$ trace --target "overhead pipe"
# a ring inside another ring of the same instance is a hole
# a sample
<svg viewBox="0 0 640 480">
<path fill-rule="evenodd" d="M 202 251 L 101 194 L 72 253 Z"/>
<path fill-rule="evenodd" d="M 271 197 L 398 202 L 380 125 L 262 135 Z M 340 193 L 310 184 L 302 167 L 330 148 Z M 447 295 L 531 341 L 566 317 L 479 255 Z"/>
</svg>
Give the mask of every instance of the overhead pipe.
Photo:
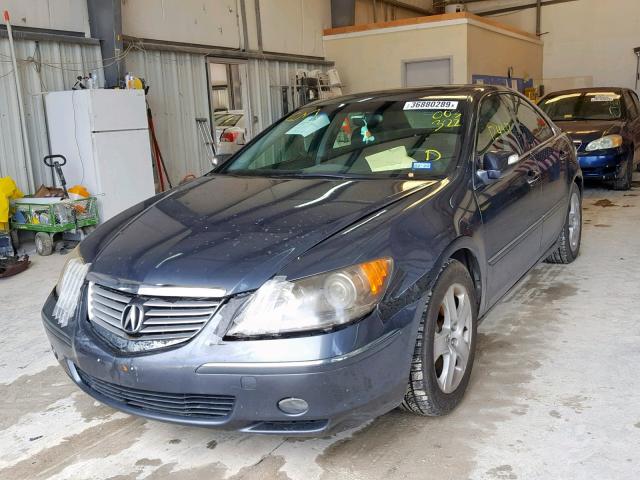
<svg viewBox="0 0 640 480">
<path fill-rule="evenodd" d="M 5 9 L 4 14 L 4 20 L 6 25 L 10 47 L 12 65 L 17 95 L 20 122 L 21 128 L 24 156 L 26 175 L 27 173 L 28 189 L 35 188 L 35 185 L 31 160 L 31 155 L 27 132 L 23 100 L 22 93 L 17 65 L 13 35 L 9 12 Z"/>
<path fill-rule="evenodd" d="M 537 0 L 536 9 L 536 34 L 539 38 L 541 35 L 541 20 L 542 4 L 542 0 Z"/>
</svg>

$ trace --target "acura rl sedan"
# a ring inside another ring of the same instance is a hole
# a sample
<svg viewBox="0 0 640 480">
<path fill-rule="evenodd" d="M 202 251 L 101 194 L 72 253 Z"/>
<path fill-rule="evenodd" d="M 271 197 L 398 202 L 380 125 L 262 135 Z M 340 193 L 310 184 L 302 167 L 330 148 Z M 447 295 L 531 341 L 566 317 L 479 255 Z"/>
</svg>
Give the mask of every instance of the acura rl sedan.
<svg viewBox="0 0 640 480">
<path fill-rule="evenodd" d="M 555 123 L 571 137 L 578 152 L 578 157 L 584 177 L 605 181 L 616 190 L 627 190 L 631 188 L 633 172 L 640 160 L 640 102 L 636 93 L 630 89 L 618 88 L 590 88 L 555 92 L 547 95 L 540 101 L 539 105 Z"/>
<path fill-rule="evenodd" d="M 399 406 L 418 415 L 444 415 L 460 403 L 470 378 L 476 348 L 478 320 L 538 262 L 569 263 L 577 257 L 580 248 L 582 179 L 573 144 L 539 109 L 518 93 L 497 87 L 451 86 L 353 95 L 309 104 L 274 124 L 223 165 L 199 179 L 141 203 L 100 226 L 71 255 L 41 314 L 57 359 L 76 385 L 102 403 L 135 415 L 182 424 L 286 435 L 315 435 L 352 427 Z"/>
</svg>

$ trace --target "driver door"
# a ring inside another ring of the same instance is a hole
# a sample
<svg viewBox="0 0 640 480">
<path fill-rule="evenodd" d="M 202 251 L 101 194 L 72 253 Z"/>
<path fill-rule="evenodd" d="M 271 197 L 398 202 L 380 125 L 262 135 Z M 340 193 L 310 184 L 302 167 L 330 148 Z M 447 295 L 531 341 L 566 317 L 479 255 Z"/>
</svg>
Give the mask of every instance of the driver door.
<svg viewBox="0 0 640 480">
<path fill-rule="evenodd" d="M 483 158 L 487 152 L 504 152 L 518 155 L 500 172 L 500 178 L 482 181 L 479 174 L 475 176 L 475 197 L 481 215 L 485 254 L 488 261 L 488 278 L 487 293 L 488 305 L 492 305 L 528 271 L 540 258 L 542 222 L 539 205 L 541 198 L 540 171 L 535 159 L 524 151 L 522 139 L 508 96 L 504 94 L 492 94 L 482 100 L 479 109 L 476 143 L 476 169 L 480 174 L 483 169 Z"/>
</svg>

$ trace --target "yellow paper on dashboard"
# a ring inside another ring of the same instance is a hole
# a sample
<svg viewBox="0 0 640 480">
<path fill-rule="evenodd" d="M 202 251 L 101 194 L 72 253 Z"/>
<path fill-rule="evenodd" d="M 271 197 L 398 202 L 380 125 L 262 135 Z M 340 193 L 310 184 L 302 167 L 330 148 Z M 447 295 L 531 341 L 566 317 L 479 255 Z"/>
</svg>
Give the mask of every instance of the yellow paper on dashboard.
<svg viewBox="0 0 640 480">
<path fill-rule="evenodd" d="M 405 146 L 399 146 L 372 155 L 364 156 L 372 172 L 376 172 L 407 169 L 411 169 L 413 164 L 414 159 L 408 156 Z"/>
</svg>

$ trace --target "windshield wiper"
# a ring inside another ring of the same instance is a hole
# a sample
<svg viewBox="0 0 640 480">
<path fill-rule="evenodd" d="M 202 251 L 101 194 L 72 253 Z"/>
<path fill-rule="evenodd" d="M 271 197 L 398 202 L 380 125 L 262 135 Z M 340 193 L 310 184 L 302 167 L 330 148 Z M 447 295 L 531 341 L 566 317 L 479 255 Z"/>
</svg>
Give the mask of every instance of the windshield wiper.
<svg viewBox="0 0 640 480">
<path fill-rule="evenodd" d="M 277 173 L 269 174 L 269 176 L 283 177 L 300 178 L 317 178 L 340 179 L 365 178 L 368 177 L 346 174 L 348 173 L 336 173 L 314 172 L 293 172 L 289 173 Z"/>
</svg>

